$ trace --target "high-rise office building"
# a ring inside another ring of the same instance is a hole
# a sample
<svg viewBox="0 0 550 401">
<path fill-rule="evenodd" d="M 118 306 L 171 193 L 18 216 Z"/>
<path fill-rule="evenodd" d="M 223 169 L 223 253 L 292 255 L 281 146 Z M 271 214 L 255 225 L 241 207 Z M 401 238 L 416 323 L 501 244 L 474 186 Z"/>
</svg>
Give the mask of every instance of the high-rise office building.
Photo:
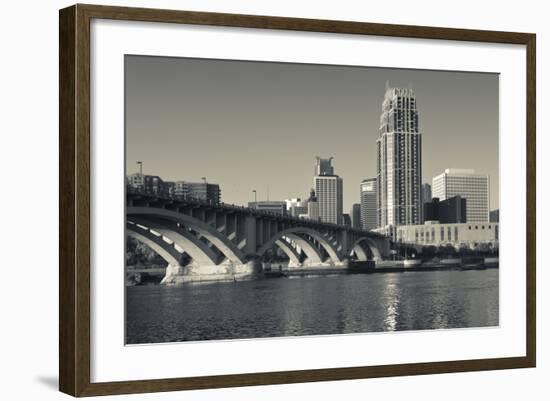
<svg viewBox="0 0 550 401">
<path fill-rule="evenodd" d="M 377 228 L 421 223 L 421 175 L 422 171 L 421 160 L 421 134 L 419 130 L 419 120 L 416 97 L 414 91 L 409 88 L 390 88 L 387 83 L 382 107 L 379 136 L 377 140 Z"/>
<path fill-rule="evenodd" d="M 318 156 L 316 156 L 316 163 L 314 167 L 314 174 L 315 176 L 324 175 L 334 175 L 334 169 L 331 163 L 332 163 L 333 157 L 326 158 L 322 158 Z"/>
<path fill-rule="evenodd" d="M 351 220 L 351 224 L 352 228 L 357 229 L 361 229 L 361 205 L 356 203 L 357 204 L 353 204 L 350 212 Z"/>
<path fill-rule="evenodd" d="M 371 230 L 377 227 L 377 178 L 370 178 L 362 181 L 360 185 L 360 198 L 361 228 L 365 230 Z"/>
<path fill-rule="evenodd" d="M 473 222 L 489 222 L 489 176 L 477 174 L 471 169 L 446 169 L 443 173 L 433 178 L 432 183 L 433 196 L 443 200 L 459 195 L 466 200 L 466 220 L 468 223 Z"/>
<path fill-rule="evenodd" d="M 319 217 L 321 221 L 336 224 L 342 224 L 343 206 L 343 179 L 337 175 L 334 174 L 334 170 L 332 164 L 332 158 L 324 159 L 317 156 L 317 162 L 315 166 L 315 172 L 317 173 L 314 178 L 314 187 L 318 204 Z"/>
</svg>

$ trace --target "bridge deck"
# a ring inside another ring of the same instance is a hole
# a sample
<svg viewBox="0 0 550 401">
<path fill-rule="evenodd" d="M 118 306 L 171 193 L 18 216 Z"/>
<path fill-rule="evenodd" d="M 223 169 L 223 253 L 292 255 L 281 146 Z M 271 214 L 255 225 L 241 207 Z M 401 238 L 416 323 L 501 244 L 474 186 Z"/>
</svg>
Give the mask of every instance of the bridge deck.
<svg viewBox="0 0 550 401">
<path fill-rule="evenodd" d="M 363 235 L 367 234 L 370 238 L 386 238 L 384 235 L 370 231 L 357 229 L 347 226 L 324 222 L 312 219 L 303 218 L 254 209 L 245 206 L 223 203 L 224 202 L 217 203 L 194 198 L 174 196 L 161 195 L 150 193 L 145 193 L 131 189 L 126 189 L 126 206 L 132 206 L 140 203 L 144 203 L 148 206 L 155 206 L 170 209 L 176 209 L 180 207 L 193 208 L 200 208 L 212 210 L 218 210 L 221 212 L 232 212 L 256 217 L 267 218 L 271 220 L 294 222 L 311 227 L 315 227 L 333 230 L 343 230 L 357 234 Z"/>
</svg>

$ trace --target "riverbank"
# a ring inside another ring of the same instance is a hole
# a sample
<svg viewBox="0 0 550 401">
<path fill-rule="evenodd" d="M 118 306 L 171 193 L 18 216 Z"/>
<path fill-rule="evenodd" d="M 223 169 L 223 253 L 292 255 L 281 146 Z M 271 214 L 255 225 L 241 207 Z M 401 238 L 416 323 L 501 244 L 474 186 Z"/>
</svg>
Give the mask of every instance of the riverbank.
<svg viewBox="0 0 550 401">
<path fill-rule="evenodd" d="M 454 259 L 444 259 L 437 261 L 428 261 L 423 263 L 419 260 L 414 260 L 412 264 L 410 260 L 392 261 L 381 261 L 377 262 L 371 261 L 351 261 L 347 267 L 318 267 L 296 268 L 289 268 L 285 266 L 280 266 L 275 269 L 264 269 L 263 276 L 267 278 L 291 277 L 307 277 L 352 274 L 368 274 L 385 273 L 408 272 L 422 271 L 423 272 L 435 271 L 466 270 L 481 270 L 498 268 L 498 258 L 483 258 L 463 260 L 459 258 Z"/>
<path fill-rule="evenodd" d="M 456 270 L 460 271 L 494 269 L 499 267 L 498 258 L 496 261 L 486 262 L 485 261 L 474 263 L 464 263 L 460 261 L 453 263 L 429 262 L 406 266 L 402 261 L 397 263 L 393 261 L 386 261 L 376 265 L 374 272 L 378 273 L 391 272 L 436 271 L 441 271 Z"/>
<path fill-rule="evenodd" d="M 153 284 L 159 284 L 165 276 L 166 272 L 166 267 L 155 267 L 149 268 L 128 266 L 126 269 L 125 282 L 126 286 L 146 285 Z"/>
<path fill-rule="evenodd" d="M 351 261 L 348 266 L 326 266 L 293 268 L 283 265 L 279 265 L 275 268 L 264 268 L 262 272 L 248 279 L 306 277 L 357 274 L 397 273 L 412 272 L 446 271 L 455 270 L 460 271 L 494 269 L 499 267 L 498 257 L 461 260 L 460 258 L 421 262 L 420 260 L 409 261 L 381 261 L 377 262 L 371 261 Z M 126 273 L 126 286 L 160 284 L 166 273 L 166 268 L 144 268 L 128 267 Z M 204 276 L 199 281 L 235 281 L 234 277 L 229 276 L 223 279 L 206 280 Z"/>
</svg>

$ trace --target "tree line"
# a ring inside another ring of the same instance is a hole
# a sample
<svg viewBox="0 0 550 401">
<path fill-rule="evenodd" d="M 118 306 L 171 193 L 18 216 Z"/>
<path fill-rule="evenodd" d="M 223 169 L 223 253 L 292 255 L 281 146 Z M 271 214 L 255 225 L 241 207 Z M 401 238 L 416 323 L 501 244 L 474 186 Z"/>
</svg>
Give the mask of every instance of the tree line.
<svg viewBox="0 0 550 401">
<path fill-rule="evenodd" d="M 494 245 L 485 243 L 478 243 L 472 247 L 466 244 L 461 244 L 458 248 L 450 244 L 437 246 L 433 245 L 424 246 L 420 247 L 406 244 L 398 244 L 394 245 L 394 250 L 397 255 L 405 259 L 408 258 L 416 258 L 425 261 L 436 259 L 456 258 L 460 257 L 464 258 L 487 257 L 497 257 L 499 253 L 498 245 Z"/>
</svg>

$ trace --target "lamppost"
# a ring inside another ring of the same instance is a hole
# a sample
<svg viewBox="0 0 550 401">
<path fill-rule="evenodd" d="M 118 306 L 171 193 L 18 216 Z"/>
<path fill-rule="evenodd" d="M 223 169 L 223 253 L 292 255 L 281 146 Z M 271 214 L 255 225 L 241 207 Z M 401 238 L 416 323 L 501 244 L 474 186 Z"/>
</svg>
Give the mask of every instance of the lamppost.
<svg viewBox="0 0 550 401">
<path fill-rule="evenodd" d="M 202 180 L 204 184 L 204 200 L 207 201 L 209 200 L 209 194 L 208 185 L 206 179 L 206 177 L 201 177 Z"/>
<path fill-rule="evenodd" d="M 256 204 L 257 200 L 257 192 L 255 189 L 251 191 L 254 193 L 254 200 Z"/>
<path fill-rule="evenodd" d="M 139 165 L 140 184 L 140 190 L 144 190 L 145 186 L 145 184 L 143 174 L 143 163 L 144 162 L 140 161 L 135 162 Z"/>
</svg>

